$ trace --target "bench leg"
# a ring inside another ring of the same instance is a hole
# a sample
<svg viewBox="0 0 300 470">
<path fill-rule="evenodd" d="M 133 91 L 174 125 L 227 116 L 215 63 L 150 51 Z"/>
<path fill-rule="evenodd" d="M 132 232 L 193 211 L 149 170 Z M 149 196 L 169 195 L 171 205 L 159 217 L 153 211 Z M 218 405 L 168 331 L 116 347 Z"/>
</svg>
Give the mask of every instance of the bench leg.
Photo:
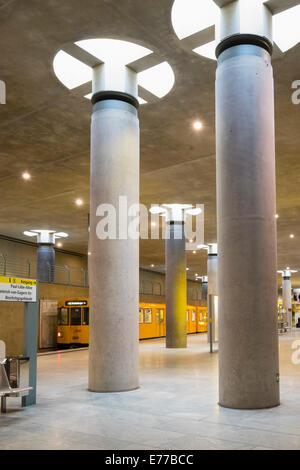
<svg viewBox="0 0 300 470">
<path fill-rule="evenodd" d="M 1 397 L 1 413 L 6 413 L 6 397 Z"/>
</svg>

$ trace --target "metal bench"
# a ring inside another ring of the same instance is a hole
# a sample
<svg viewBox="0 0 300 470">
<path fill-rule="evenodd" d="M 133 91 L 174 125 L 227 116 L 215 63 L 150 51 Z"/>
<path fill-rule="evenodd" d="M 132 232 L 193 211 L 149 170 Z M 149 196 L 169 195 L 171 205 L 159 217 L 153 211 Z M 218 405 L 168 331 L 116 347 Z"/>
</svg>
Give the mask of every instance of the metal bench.
<svg viewBox="0 0 300 470">
<path fill-rule="evenodd" d="M 33 390 L 33 387 L 16 388 L 12 388 L 10 385 L 7 375 L 5 367 L 5 360 L 0 360 L 0 387 L 1 407 L 1 411 L 2 413 L 6 413 L 6 400 L 8 397 L 12 397 L 21 396 L 26 392 Z"/>
</svg>

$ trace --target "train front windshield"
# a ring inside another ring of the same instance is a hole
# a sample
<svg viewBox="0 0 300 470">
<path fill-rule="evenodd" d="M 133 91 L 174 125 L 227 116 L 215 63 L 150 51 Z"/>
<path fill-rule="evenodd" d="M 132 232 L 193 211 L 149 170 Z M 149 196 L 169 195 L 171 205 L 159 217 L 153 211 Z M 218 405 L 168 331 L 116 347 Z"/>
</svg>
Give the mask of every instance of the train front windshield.
<svg viewBox="0 0 300 470">
<path fill-rule="evenodd" d="M 58 309 L 58 325 L 61 326 L 65 326 L 69 325 L 69 309 L 65 307 Z"/>
</svg>

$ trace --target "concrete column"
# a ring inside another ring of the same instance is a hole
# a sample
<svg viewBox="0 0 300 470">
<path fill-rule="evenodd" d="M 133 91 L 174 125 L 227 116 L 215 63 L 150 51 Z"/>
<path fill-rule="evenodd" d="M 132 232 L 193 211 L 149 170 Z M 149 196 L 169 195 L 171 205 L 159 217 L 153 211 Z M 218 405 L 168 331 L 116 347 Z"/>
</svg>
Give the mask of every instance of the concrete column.
<svg viewBox="0 0 300 470">
<path fill-rule="evenodd" d="M 133 390 L 139 387 L 138 370 L 138 333 L 139 273 L 139 240 L 128 239 L 127 234 L 120 233 L 118 222 L 116 234 L 112 234 L 111 238 L 100 239 L 99 224 L 108 209 L 112 214 L 111 223 L 115 221 L 114 210 L 118 211 L 120 196 L 126 196 L 128 208 L 133 204 L 139 204 L 139 129 L 137 91 L 137 75 L 126 67 L 122 72 L 126 77 L 124 89 L 109 92 L 109 85 L 106 81 L 109 75 L 105 71 L 106 64 L 94 68 L 92 104 L 93 108 L 91 131 L 91 179 L 90 248 L 91 254 L 89 262 L 90 282 L 90 310 L 89 390 L 93 392 L 119 392 Z M 127 214 L 119 214 L 120 218 L 127 218 Z M 112 205 L 101 209 L 100 204 Z"/>
<path fill-rule="evenodd" d="M 219 43 L 217 48 L 218 66 L 216 81 L 217 177 L 218 229 L 219 264 L 218 271 L 219 313 L 219 404 L 225 407 L 240 409 L 259 409 L 277 406 L 280 402 L 277 320 L 277 269 L 275 159 L 273 74 L 271 61 L 272 41 L 272 17 L 267 7 L 257 0 L 246 2 L 238 0 L 221 9 L 221 24 Z"/>
<path fill-rule="evenodd" d="M 37 278 L 39 281 L 50 282 L 54 282 L 55 274 L 55 250 L 54 248 L 56 239 L 68 238 L 68 234 L 64 232 L 58 232 L 51 230 L 38 229 L 38 230 L 25 231 L 24 235 L 31 237 L 36 237 L 38 245 L 37 256 Z"/>
<path fill-rule="evenodd" d="M 202 281 L 202 300 L 207 300 L 208 296 L 208 278 L 207 276 L 203 276 Z"/>
<path fill-rule="evenodd" d="M 175 208 L 168 211 L 167 217 L 166 240 L 166 348 L 187 348 L 187 333 L 186 318 L 187 296 L 186 261 L 186 243 L 184 221 L 184 210 Z"/>
<path fill-rule="evenodd" d="M 37 241 L 39 246 L 37 252 L 37 280 L 45 282 L 54 282 L 55 260 L 55 248 L 54 250 L 55 242 L 55 232 L 46 231 L 42 231 L 37 234 Z"/>
<path fill-rule="evenodd" d="M 286 311 L 287 314 L 288 328 L 292 329 L 292 290 L 291 275 L 291 271 L 285 270 L 287 271 L 283 271 L 282 276 L 282 291 L 283 307 Z"/>
<path fill-rule="evenodd" d="M 217 282 L 218 260 L 218 251 L 217 244 L 210 244 L 208 249 L 208 260 L 207 264 L 208 284 L 208 295 L 217 295 Z"/>
<path fill-rule="evenodd" d="M 50 282 L 54 282 L 55 250 L 53 245 L 45 245 L 41 244 L 38 248 L 37 253 L 37 278 L 39 281 Z"/>
<path fill-rule="evenodd" d="M 217 288 L 218 268 L 218 248 L 217 244 L 208 244 L 208 260 L 207 264 L 208 284 L 208 315 L 210 322 L 210 326 L 208 330 L 208 343 L 214 343 L 218 341 L 218 312 L 216 311 L 217 307 L 216 305 L 217 299 L 213 298 L 218 294 Z"/>
</svg>

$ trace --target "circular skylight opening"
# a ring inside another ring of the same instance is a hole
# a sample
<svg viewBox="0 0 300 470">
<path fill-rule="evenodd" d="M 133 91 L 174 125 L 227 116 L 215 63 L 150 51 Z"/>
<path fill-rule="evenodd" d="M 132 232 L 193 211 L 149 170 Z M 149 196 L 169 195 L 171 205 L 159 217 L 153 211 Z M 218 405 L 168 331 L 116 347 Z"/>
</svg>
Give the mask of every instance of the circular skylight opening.
<svg viewBox="0 0 300 470">
<path fill-rule="evenodd" d="M 220 16 L 220 9 L 217 5 L 218 1 L 210 0 L 175 0 L 172 9 L 172 24 L 175 32 L 185 48 L 194 52 L 199 55 L 212 60 L 216 60 L 215 52 L 216 48 L 216 27 L 218 24 Z M 272 9 L 273 17 L 273 39 L 278 49 L 277 49 L 275 58 L 277 58 L 300 42 L 300 6 L 296 0 L 292 6 L 290 1 L 287 8 L 285 0 L 278 1 L 275 8 L 273 0 L 256 0 L 257 4 L 265 4 Z M 246 17 L 241 20 L 244 26 L 251 22 L 255 22 L 255 18 Z M 246 2 L 251 0 L 240 0 Z"/>
<path fill-rule="evenodd" d="M 173 88 L 175 81 L 175 76 L 171 67 L 168 62 L 162 61 L 161 57 L 154 53 L 150 49 L 130 42 L 113 39 L 88 39 L 69 44 L 63 47 L 56 55 L 53 62 L 54 71 L 57 77 L 70 91 L 80 87 L 79 94 L 82 87 L 82 95 L 87 99 L 91 99 L 92 95 L 91 91 L 93 74 L 93 67 L 103 64 L 107 64 L 107 73 L 111 84 L 110 91 L 118 90 L 118 76 L 122 67 L 127 67 L 137 73 L 138 87 L 138 99 L 141 105 L 151 102 L 155 102 L 167 95 Z"/>
</svg>

